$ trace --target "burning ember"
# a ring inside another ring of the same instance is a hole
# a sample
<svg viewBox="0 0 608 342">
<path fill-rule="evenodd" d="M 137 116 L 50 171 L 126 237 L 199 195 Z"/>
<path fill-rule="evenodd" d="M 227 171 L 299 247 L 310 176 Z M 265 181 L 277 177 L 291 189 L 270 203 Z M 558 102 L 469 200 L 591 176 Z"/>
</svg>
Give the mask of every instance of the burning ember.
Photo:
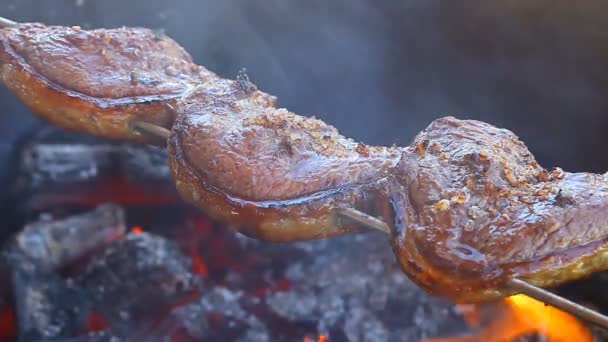
<svg viewBox="0 0 608 342">
<path fill-rule="evenodd" d="M 428 339 L 424 342 L 475 342 L 479 341 L 490 342 L 505 342 L 528 341 L 524 338 L 534 336 L 534 341 L 565 342 L 575 341 L 580 342 L 589 342 L 594 341 L 591 332 L 574 317 L 569 314 L 524 295 L 515 295 L 495 304 L 469 305 L 459 305 L 458 307 L 466 321 L 473 327 L 479 330 L 475 333 L 470 335 L 457 337 Z"/>
<path fill-rule="evenodd" d="M 304 342 L 326 342 L 328 341 L 326 337 L 322 335 L 321 335 L 316 339 L 315 339 L 308 337 L 308 336 L 304 338 Z"/>
</svg>

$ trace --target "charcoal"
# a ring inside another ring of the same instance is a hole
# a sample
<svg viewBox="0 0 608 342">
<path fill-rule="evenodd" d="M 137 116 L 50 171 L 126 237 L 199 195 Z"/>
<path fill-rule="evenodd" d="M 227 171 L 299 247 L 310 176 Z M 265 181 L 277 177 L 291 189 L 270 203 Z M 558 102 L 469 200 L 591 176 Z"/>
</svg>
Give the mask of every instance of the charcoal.
<svg viewBox="0 0 608 342">
<path fill-rule="evenodd" d="M 175 310 L 173 319 L 180 321 L 182 326 L 191 337 L 197 340 L 215 340 L 222 339 L 228 341 L 270 341 L 270 334 L 266 327 L 253 310 L 246 310 L 242 303 L 247 300 L 242 291 L 229 289 L 219 286 L 204 292 L 198 300 Z"/>
<path fill-rule="evenodd" d="M 78 334 L 83 323 L 82 314 L 86 309 L 88 301 L 81 292 L 74 288 L 71 283 L 63 280 L 55 275 L 39 271 L 32 272 L 32 268 L 15 268 L 13 275 L 13 284 L 15 296 L 19 341 L 26 341 L 45 340 L 63 337 L 70 337 Z"/>
<path fill-rule="evenodd" d="M 298 243 L 296 247 L 307 251 L 307 256 L 289 264 L 285 275 L 293 286 L 286 291 L 276 291 L 266 295 L 265 302 L 274 313 L 291 321 L 314 322 L 319 333 L 331 337 L 336 335 L 345 337 L 351 341 L 408 341 L 466 330 L 455 313 L 452 305 L 427 295 L 414 284 L 406 278 L 397 264 L 384 236 L 376 234 L 362 234 L 323 241 Z"/>
<path fill-rule="evenodd" d="M 77 260 L 87 254 L 105 245 L 124 234 L 125 230 L 125 221 L 123 208 L 110 204 L 100 206 L 94 210 L 78 215 L 72 216 L 62 220 L 50 221 L 40 221 L 26 225 L 24 229 L 16 235 L 12 253 L 28 258 L 33 263 L 38 267 L 47 272 L 61 268 Z M 13 249 L 17 248 L 18 252 Z"/>
<path fill-rule="evenodd" d="M 88 294 L 94 303 L 95 310 L 101 312 L 119 336 L 126 336 L 133 331 L 141 331 L 149 328 L 147 325 L 170 311 L 171 307 L 191 293 L 199 287 L 198 279 L 190 273 L 190 262 L 181 253 L 173 243 L 161 237 L 147 233 L 128 234 L 124 239 L 116 241 L 98 255 L 94 256 L 91 262 L 75 280 Z"/>
<path fill-rule="evenodd" d="M 111 172 L 115 162 L 114 158 L 120 151 L 120 147 L 111 145 L 59 144 L 36 144 L 23 151 L 21 158 L 21 174 L 29 176 L 27 190 L 34 191 L 52 185 L 63 185 L 72 183 L 85 182 L 96 178 L 105 173 Z"/>
<path fill-rule="evenodd" d="M 137 145 L 125 145 L 122 152 L 123 156 L 125 174 L 131 181 L 138 181 L 145 178 L 146 182 L 159 183 L 166 183 L 171 184 L 171 180 L 168 162 L 167 150 L 156 146 L 146 145 L 141 146 Z"/>
<path fill-rule="evenodd" d="M 99 197 L 106 200 L 127 201 L 132 197 L 128 194 L 137 191 L 143 197 L 169 197 L 175 202 L 175 191 L 169 173 L 166 151 L 160 148 L 142 145 L 95 143 L 80 143 L 66 144 L 45 142 L 29 144 L 20 151 L 19 174 L 14 190 L 25 203 L 20 203 L 19 209 L 25 211 L 41 211 L 53 207 L 85 205 Z M 129 185 L 135 188 L 128 189 Z"/>
<path fill-rule="evenodd" d="M 143 180 L 152 182 L 159 181 L 170 181 L 166 150 L 158 147 L 143 145 L 112 145 L 99 143 L 101 144 L 34 144 L 23 151 L 21 155 L 21 174 L 28 176 L 27 189 L 33 191 L 52 186 L 87 182 L 117 174 L 139 181 Z"/>
<path fill-rule="evenodd" d="M 242 290 L 243 275 L 233 271 L 224 278 L 224 285 L 209 288 L 195 301 L 173 312 L 186 332 L 197 340 L 212 340 L 218 336 L 231 336 L 230 341 L 249 341 L 301 340 L 307 336 L 327 336 L 330 341 L 411 341 L 441 335 L 456 335 L 468 331 L 451 304 L 429 296 L 407 279 L 398 266 L 384 236 L 374 234 L 354 235 L 320 241 L 285 244 L 275 244 L 252 240 L 241 236 L 237 239 L 246 253 L 257 253 L 260 264 L 254 267 L 258 276 L 271 283 L 273 279 L 286 279 L 290 285 L 281 287 L 269 285 L 270 290 L 260 297 Z M 285 269 L 276 269 L 285 262 Z M 227 324 L 218 326 L 218 320 Z"/>
<path fill-rule="evenodd" d="M 75 336 L 83 325 L 82 317 L 89 302 L 78 288 L 74 287 L 73 282 L 60 277 L 56 271 L 79 259 L 94 250 L 98 249 L 123 234 L 125 229 L 123 209 L 112 205 L 103 205 L 92 211 L 61 220 L 51 221 L 39 221 L 28 225 L 9 242 L 3 252 L 5 262 L 11 268 L 13 291 L 15 299 L 19 338 L 23 341 Z"/>
</svg>

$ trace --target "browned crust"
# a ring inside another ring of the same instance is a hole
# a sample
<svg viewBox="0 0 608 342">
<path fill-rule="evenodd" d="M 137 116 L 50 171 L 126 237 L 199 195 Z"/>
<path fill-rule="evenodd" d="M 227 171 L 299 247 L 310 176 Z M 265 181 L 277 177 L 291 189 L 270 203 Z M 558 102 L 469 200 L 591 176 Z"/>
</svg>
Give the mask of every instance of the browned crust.
<svg viewBox="0 0 608 342">
<path fill-rule="evenodd" d="M 512 278 L 525 279 L 528 283 L 544 288 L 556 286 L 566 282 L 584 278 L 595 272 L 608 270 L 608 246 L 605 241 L 595 241 L 569 251 L 552 253 L 539 258 L 520 262 L 495 265 L 481 273 L 455 272 L 454 263 L 439 259 L 435 256 L 425 256 L 419 250 L 415 239 L 407 234 L 393 238 L 391 242 L 394 251 L 400 265 L 406 275 L 419 286 L 432 295 L 447 298 L 457 303 L 470 303 L 491 301 L 514 294 L 515 290 L 508 288 L 507 281 Z"/>
<path fill-rule="evenodd" d="M 458 302 L 476 302 L 497 299 L 514 293 L 507 287 L 507 280 L 516 277 L 542 287 L 549 287 L 584 277 L 594 272 L 608 269 L 608 240 L 607 227 L 608 190 L 605 176 L 582 173 L 565 173 L 560 170 L 548 172 L 537 164 L 525 146 L 511 132 L 478 122 L 444 118 L 436 121 L 423 131 L 404 153 L 403 164 L 398 166 L 392 189 L 392 213 L 384 217 L 394 228 L 392 243 L 393 249 L 404 272 L 415 282 L 429 293 Z M 420 142 L 430 142 L 420 148 Z"/>
<path fill-rule="evenodd" d="M 227 223 L 233 228 L 246 235 L 270 241 L 281 242 L 321 239 L 350 232 L 356 227 L 352 223 L 341 220 L 336 217 L 336 208 L 356 207 L 363 209 L 374 210 L 368 196 L 369 192 L 373 190 L 371 185 L 359 185 L 341 189 L 328 190 L 313 197 L 295 200 L 255 202 L 230 197 L 219 190 L 215 189 L 193 173 L 194 168 L 190 164 L 181 148 L 180 133 L 175 130 L 168 141 L 169 163 L 170 169 L 179 193 L 185 201 L 204 210 L 211 218 Z"/>
<path fill-rule="evenodd" d="M 44 119 L 62 128 L 111 139 L 126 139 L 144 142 L 152 142 L 152 139 L 133 132 L 128 124 L 133 120 L 138 119 L 164 127 L 170 127 L 176 116 L 170 105 L 182 94 L 145 96 L 116 99 L 105 99 L 95 98 L 68 90 L 56 84 L 50 82 L 44 77 L 32 69 L 15 52 L 5 40 L 0 51 L 0 60 L 3 64 L 0 76 L 6 86 L 34 113 Z"/>
</svg>

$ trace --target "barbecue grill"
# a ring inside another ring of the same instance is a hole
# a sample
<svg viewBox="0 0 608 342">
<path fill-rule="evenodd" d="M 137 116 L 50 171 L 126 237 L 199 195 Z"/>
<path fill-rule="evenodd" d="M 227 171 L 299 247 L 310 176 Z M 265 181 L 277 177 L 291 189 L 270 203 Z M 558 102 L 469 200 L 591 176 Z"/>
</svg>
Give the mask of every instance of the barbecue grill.
<svg viewBox="0 0 608 342">
<path fill-rule="evenodd" d="M 251 241 L 239 238 L 235 241 L 217 232 L 201 217 L 192 218 L 190 213 L 184 215 L 194 227 L 191 236 L 205 235 L 212 240 L 201 240 L 198 245 L 190 246 L 192 254 L 199 256 L 201 245 L 208 244 L 210 251 L 214 249 L 211 241 L 237 244 L 234 249 L 226 249 L 245 257 L 252 255 L 264 259 L 283 259 L 294 254 L 304 254 L 302 261 L 290 263 L 288 258 L 280 265 L 269 264 L 270 279 L 254 279 L 249 283 L 241 279 L 234 281 L 230 277 L 248 277 L 247 273 L 264 268 L 264 262 L 254 261 L 254 268 L 241 273 L 235 272 L 233 268 L 245 267 L 241 259 L 234 261 L 237 266 L 225 267 L 214 265 L 216 259 L 231 259 L 226 256 L 209 255 L 205 261 L 196 257 L 180 262 L 184 247 L 167 246 L 167 241 L 178 241 L 189 236 L 174 237 L 164 236 L 176 226 L 182 224 L 179 217 L 175 222 L 159 224 L 154 221 L 163 221 L 161 217 L 146 221 L 144 215 L 132 214 L 143 211 L 160 210 L 166 214 L 180 204 L 167 188 L 151 186 L 159 180 L 167 181 L 167 175 L 153 175 L 150 181 L 143 179 L 143 193 L 132 198 L 118 190 L 105 195 L 100 195 L 99 189 L 83 191 L 91 183 L 99 182 L 102 188 L 108 187 L 107 179 L 94 178 L 101 174 L 110 179 L 135 177 L 127 165 L 133 168 L 143 170 L 162 168 L 162 151 L 139 150 L 131 146 L 105 145 L 96 140 L 91 142 L 90 138 L 73 136 L 63 132 L 47 128 L 35 129 L 36 135 L 18 134 L 18 127 L 22 126 L 32 133 L 29 114 L 4 93 L 6 108 L 14 108 L 3 120 L 1 127 L 13 133 L 5 135 L 7 142 L 5 149 L 5 178 L 13 192 L 7 194 L 5 210 L 7 221 L 13 223 L 6 232 L 7 239 L 12 231 L 20 231 L 15 241 L 31 242 L 42 238 L 36 236 L 45 227 L 45 218 L 49 213 L 60 222 L 46 229 L 56 229 L 64 235 L 74 220 L 87 229 L 91 221 L 105 223 L 103 227 L 95 226 L 84 231 L 90 234 L 98 231 L 107 232 L 96 240 L 99 245 L 112 244 L 103 251 L 84 262 L 84 271 L 73 265 L 74 269 L 66 270 L 70 279 L 75 279 L 79 287 L 91 294 L 83 298 L 69 287 L 65 289 L 64 278 L 58 276 L 58 270 L 72 259 L 63 256 L 56 260 L 43 254 L 44 263 L 32 266 L 44 268 L 35 272 L 28 271 L 27 260 L 34 259 L 28 252 L 36 244 L 10 243 L 13 247 L 7 249 L 8 268 L 14 284 L 23 285 L 14 287 L 19 290 L 5 298 L 15 298 L 15 305 L 23 309 L 32 293 L 43 299 L 53 313 L 45 312 L 49 316 L 67 317 L 59 323 L 58 330 L 37 326 L 28 326 L 27 317 L 39 317 L 40 312 L 29 312 L 30 308 L 18 310 L 17 318 L 20 338 L 25 339 L 65 338 L 82 334 L 80 328 L 84 325 L 90 330 L 104 330 L 104 334 L 132 335 L 141 333 L 148 338 L 169 334 L 180 334 L 189 338 L 213 338 L 217 339 L 262 338 L 260 334 L 291 340 L 297 336 L 317 339 L 319 335 L 329 335 L 332 340 L 347 339 L 386 339 L 403 334 L 408 325 L 414 329 L 408 337 L 414 338 L 451 333 L 459 326 L 458 319 L 451 317 L 451 305 L 423 299 L 412 313 L 388 304 L 387 300 L 378 305 L 381 309 L 370 309 L 374 304 L 368 296 L 370 292 L 365 287 L 354 293 L 339 293 L 323 284 L 328 280 L 312 276 L 313 281 L 304 281 L 305 277 L 298 273 L 298 267 L 312 273 L 323 265 L 323 261 L 314 259 L 328 253 L 326 261 L 339 264 L 346 261 L 332 254 L 334 247 L 348 254 L 353 252 L 349 246 L 367 246 L 356 239 L 316 244 L 298 244 L 295 248 L 282 246 L 255 245 L 256 249 L 267 249 L 272 251 L 260 257 L 252 253 Z M 605 143 L 601 133 L 603 103 L 601 99 L 602 80 L 601 73 L 590 76 L 594 66 L 601 65 L 602 52 L 593 42 L 581 49 L 580 56 L 566 55 L 560 58 L 552 55 L 556 51 L 561 51 L 561 44 L 569 42 L 574 46 L 579 46 L 578 37 L 587 37 L 587 30 L 591 23 L 576 32 L 556 24 L 575 16 L 565 7 L 556 6 L 544 13 L 542 4 L 520 8 L 514 5 L 495 8 L 483 4 L 465 3 L 461 8 L 453 6 L 444 7 L 432 4 L 404 6 L 397 11 L 389 6 L 361 2 L 354 5 L 336 4 L 334 8 L 323 8 L 319 5 L 290 4 L 280 10 L 309 19 L 315 19 L 329 26 L 330 38 L 318 38 L 320 42 L 345 42 L 330 35 L 341 30 L 332 24 L 340 23 L 351 30 L 350 35 L 367 31 L 371 36 L 366 40 L 359 37 L 350 39 L 347 45 L 360 52 L 376 43 L 386 48 L 380 55 L 369 57 L 368 62 L 375 61 L 359 72 L 359 76 L 347 76 L 338 79 L 339 72 L 326 74 L 327 79 L 316 79 L 317 73 L 305 78 L 303 84 L 298 86 L 299 76 L 306 74 L 298 62 L 289 62 L 292 56 L 282 56 L 281 52 L 288 55 L 287 51 L 270 49 L 270 56 L 252 54 L 232 63 L 230 57 L 223 58 L 217 57 L 218 71 L 235 74 L 239 67 L 247 66 L 251 76 L 259 84 L 269 83 L 265 88 L 272 90 L 287 107 L 303 108 L 302 112 L 321 111 L 336 117 L 325 117 L 347 134 L 351 132 L 369 142 L 390 143 L 396 138 L 402 141 L 409 140 L 426 122 L 448 110 L 491 114 L 475 117 L 507 126 L 522 136 L 544 164 L 560 164 L 571 170 L 603 170 L 606 162 L 597 157 L 595 152 Z M 108 26 L 120 16 L 112 17 L 101 7 L 110 6 L 83 2 L 78 2 L 68 7 L 80 14 L 65 18 L 49 17 L 48 13 L 58 8 L 36 8 L 37 13 L 24 2 L 13 4 L 10 16 L 26 22 L 28 18 L 38 17 L 40 21 L 62 24 L 69 23 L 94 26 Z M 237 13 L 243 18 L 242 25 L 259 38 L 259 47 L 272 40 L 276 32 L 263 25 L 268 19 L 279 20 L 270 5 L 232 2 L 221 6 L 206 4 L 211 8 L 226 15 Z M 465 21 L 486 25 L 489 17 L 497 13 L 508 13 L 509 17 L 503 20 L 504 25 L 527 28 L 536 34 L 533 38 L 520 36 L 516 33 L 500 27 L 494 29 L 505 45 L 514 47 L 503 52 L 501 47 L 483 45 L 482 37 L 473 33 L 465 24 L 459 37 L 451 28 Z M 127 277 L 141 273 L 152 273 L 151 279 L 134 277 L 132 287 L 149 289 L 150 294 L 139 297 L 145 302 L 152 296 L 162 292 L 160 284 L 172 289 L 157 303 L 151 303 L 149 307 L 137 301 L 130 302 L 131 290 L 119 287 L 108 292 L 121 311 L 102 305 L 108 299 L 95 284 L 111 283 L 111 279 L 117 275 Z M 342 316 L 338 315 L 337 323 L 329 319 L 316 321 L 311 318 L 321 313 L 336 312 L 335 308 L 326 308 L 319 303 L 318 293 L 309 289 L 318 286 L 326 286 L 324 296 L 359 297 L 366 299 L 342 309 Z M 177 303 L 188 302 L 189 295 L 208 285 L 199 283 L 191 274 L 194 269 L 201 274 L 211 274 L 218 269 L 226 274 L 215 279 L 218 283 L 211 282 L 210 293 L 195 300 L 196 305 L 186 306 L 159 323 L 154 320 L 168 316 L 161 313 Z M 160 9 L 146 25 L 152 27 L 165 27 L 169 33 L 180 42 L 179 25 L 171 21 L 171 14 L 181 7 L 179 3 Z M 365 269 L 380 268 L 383 272 L 375 274 L 392 274 L 390 260 L 384 255 L 375 256 L 371 251 L 372 259 L 355 261 L 364 266 L 361 277 L 352 280 L 365 282 Z M 468 79 L 461 81 L 456 77 L 464 66 L 471 67 L 474 63 L 467 61 L 457 64 L 453 61 L 463 54 L 475 61 L 489 59 L 494 73 L 489 74 L 482 67 L 467 75 Z M 515 71 L 523 71 L 532 65 L 560 69 L 563 82 L 557 86 L 552 82 L 554 75 L 546 71 L 536 79 L 514 75 Z M 425 42 L 407 35 L 413 32 L 411 27 L 398 18 L 412 18 L 418 25 L 416 30 L 427 27 L 431 28 Z M 281 69 L 283 77 L 290 79 L 288 86 L 279 76 L 275 82 L 261 66 L 265 57 L 275 61 L 272 66 Z M 424 91 L 425 87 L 435 86 L 437 81 L 425 74 L 420 73 L 417 66 L 430 68 L 445 69 L 445 73 L 439 76 L 441 85 L 434 91 Z M 459 42 L 442 49 L 448 58 L 431 58 L 433 63 L 423 60 L 424 53 L 440 46 L 447 40 Z M 407 288 L 412 298 L 416 298 L 416 290 L 406 283 L 396 280 L 383 285 L 388 288 L 389 298 L 396 300 L 390 293 L 396 289 Z M 76 254 L 78 259 L 89 252 L 86 245 L 62 240 L 69 248 L 69 255 Z M 283 44 L 277 44 L 286 50 L 294 47 L 282 41 L 293 37 L 300 37 L 298 28 L 294 28 L 274 38 Z M 516 48 L 532 41 L 537 43 L 546 50 L 530 56 Z M 114 245 L 111 237 L 122 234 L 125 227 L 144 227 L 145 233 L 139 233 L 137 228 L 125 239 Z M 354 23 L 369 15 L 368 23 L 377 23 L 381 18 L 389 23 L 381 27 L 360 28 Z M 327 90 L 327 94 L 321 95 L 306 88 L 306 80 L 320 82 Z M 347 120 L 345 116 L 365 118 L 365 123 L 372 121 L 379 126 L 371 134 L 356 120 Z M 245 287 L 261 284 L 263 295 L 249 298 L 238 291 L 252 290 Z M 134 254 L 142 260 L 160 258 L 157 264 L 151 262 L 152 266 L 135 264 L 128 256 Z M 82 302 L 95 309 L 88 310 L 89 314 L 85 319 L 73 311 Z M 102 206 L 95 211 L 83 213 L 83 209 L 91 209 L 104 202 L 122 202 L 123 208 Z M 562 290 L 562 294 L 580 299 L 584 296 L 573 286 Z M 407 323 L 397 323 L 382 315 L 399 315 L 400 311 L 406 317 L 411 317 Z M 204 49 L 194 47 L 193 52 L 197 60 L 206 60 L 210 58 Z M 437 26 L 422 22 L 421 18 L 449 18 Z M 530 127 L 540 122 L 551 129 L 542 135 Z M 501 88 L 494 91 L 485 90 L 482 84 L 491 80 Z M 460 93 L 467 84 L 477 94 L 474 99 Z M 527 89 L 533 89 L 539 95 L 535 98 L 529 94 L 520 97 L 522 85 Z M 558 35 L 557 43 L 543 45 L 543 37 Z M 580 107 L 588 109 L 589 120 L 575 120 L 582 111 Z M 141 18 L 128 18 L 119 25 L 136 25 Z M 593 17 L 596 11 L 576 6 L 577 11 Z M 65 306 L 54 303 L 70 297 L 76 304 Z M 354 62 L 340 68 L 344 73 L 361 65 Z M 244 53 L 241 44 L 234 44 L 234 57 Z M 533 19 L 543 13 L 550 18 L 540 24 Z M 416 94 L 421 92 L 428 103 L 420 104 L 417 96 L 401 94 Z M 573 132 L 572 127 L 584 129 L 588 132 L 599 132 L 582 135 Z M 356 105 L 355 98 L 364 98 L 363 93 L 373 98 L 364 100 L 361 106 Z M 567 100 L 555 95 L 564 90 L 573 97 Z M 601 300 L 584 298 L 598 306 L 596 310 L 601 311 Z M 156 255 L 159 250 L 176 262 L 171 262 Z M 357 328 L 371 316 L 376 317 L 364 328 Z M 601 288 L 601 279 L 599 275 L 590 282 Z M 282 331 L 280 324 L 289 321 L 290 331 Z M 71 196 L 62 196 L 67 187 L 66 183 L 70 185 Z M 403 307 L 418 302 L 412 299 L 412 302 L 398 301 Z M 297 307 L 310 305 L 314 309 L 298 311 Z M 346 98 L 330 95 L 334 88 Z M 505 65 L 492 64 L 503 58 L 508 61 Z M 117 189 L 133 184 L 126 182 L 115 185 Z M 546 116 L 534 113 L 551 113 L 553 120 L 549 121 Z M 409 58 L 417 46 L 423 51 Z M 327 277 L 340 277 L 341 273 L 327 273 Z M 85 201 L 96 193 L 101 199 Z M 117 269 L 116 274 L 107 274 L 107 268 Z M 348 81 L 361 80 L 357 86 L 350 85 Z M 156 313 L 151 317 L 146 317 L 145 310 Z M 453 320 L 453 324 L 442 324 L 438 321 Z M 122 216 L 126 207 L 128 225 Z M 281 63 L 297 67 L 295 72 Z M 274 273 L 287 272 L 284 279 Z M 378 37 L 386 37 L 387 41 L 377 42 Z M 514 17 L 524 22 L 516 26 Z M 146 202 L 146 198 L 156 199 L 152 204 Z M 437 321 L 429 325 L 420 321 Z M 378 64 L 383 65 L 376 77 Z M 346 60 L 347 51 L 342 51 L 342 56 Z M 152 234 L 157 229 L 161 238 Z M 537 30 L 535 25 L 539 25 L 545 30 Z M 324 70 L 329 65 L 322 65 L 319 69 Z M 22 230 L 25 223 L 29 223 L 28 228 Z M 15 142 L 15 138 L 22 138 L 20 143 Z M 40 283 L 51 284 L 40 288 Z M 404 46 L 402 50 L 391 45 Z M 331 87 L 342 84 L 345 88 Z M 471 104 L 481 99 L 481 104 Z M 411 59 L 411 64 L 402 62 Z M 142 221 L 133 221 L 134 216 Z M 472 42 L 464 43 L 470 37 Z M 134 188 L 128 188 L 132 194 Z M 247 62 L 248 58 L 256 61 Z M 379 93 L 378 89 L 387 90 Z M 371 91 L 367 86 L 373 86 Z"/>
</svg>

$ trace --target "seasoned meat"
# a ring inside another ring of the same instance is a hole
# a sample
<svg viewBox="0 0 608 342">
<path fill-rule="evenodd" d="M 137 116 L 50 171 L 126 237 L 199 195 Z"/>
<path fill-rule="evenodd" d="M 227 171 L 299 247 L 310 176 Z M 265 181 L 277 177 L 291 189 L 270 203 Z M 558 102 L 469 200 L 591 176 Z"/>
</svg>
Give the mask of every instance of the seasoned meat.
<svg viewBox="0 0 608 342">
<path fill-rule="evenodd" d="M 187 201 L 205 210 L 212 216 L 230 224 L 246 234 L 274 241 L 288 241 L 319 238 L 346 232 L 353 227 L 336 222 L 335 209 L 343 207 L 355 207 L 369 211 L 375 204 L 370 195 L 398 162 L 402 154 L 397 148 L 371 147 L 359 144 L 340 135 L 335 128 L 319 120 L 296 115 L 284 109 L 276 109 L 268 99 L 251 85 L 237 81 L 215 80 L 199 87 L 196 92 L 178 102 L 179 114 L 169 142 L 170 165 L 178 190 Z"/>
<path fill-rule="evenodd" d="M 201 82 L 217 76 L 204 68 L 193 64 L 190 55 L 172 39 L 147 29 L 133 28 L 86 30 L 76 27 L 47 26 L 40 24 L 20 24 L 0 30 L 0 80 L 35 113 L 61 127 L 109 138 L 128 139 L 143 139 L 129 130 L 129 122 L 135 118 L 169 128 L 176 116 L 170 105 Z"/>
<path fill-rule="evenodd" d="M 606 176 L 586 173 L 568 173 L 558 169 L 547 171 L 539 165 L 523 143 L 510 131 L 476 121 L 464 121 L 453 118 L 444 118 L 435 121 L 419 135 L 405 152 L 394 173 L 395 179 L 391 197 L 394 216 L 386 219 L 394 226 L 393 248 L 405 272 L 422 287 L 434 294 L 465 302 L 485 300 L 511 294 L 504 284 L 506 279 L 514 276 L 543 287 L 552 286 L 608 268 L 608 185 Z"/>
<path fill-rule="evenodd" d="M 504 282 L 514 276 L 540 286 L 551 286 L 608 268 L 608 176 L 543 169 L 515 134 L 484 123 L 447 118 L 436 120 L 406 148 L 366 146 L 341 136 L 335 128 L 319 120 L 300 116 L 275 106 L 275 98 L 258 90 L 245 77 L 235 81 L 223 79 L 192 62 L 189 55 L 173 40 L 144 29 L 85 30 L 36 24 L 23 24 L 0 30 L 2 80 L 19 98 L 41 116 L 63 127 L 110 138 L 143 140 L 129 130 L 129 123 L 135 119 L 172 128 L 168 143 L 170 168 L 178 190 L 185 200 L 247 235 L 274 241 L 290 241 L 319 238 L 350 232 L 355 226 L 335 214 L 342 208 L 352 208 L 383 218 L 391 227 L 390 242 L 405 273 L 428 292 L 460 302 L 485 301 L 512 294 Z"/>
</svg>

